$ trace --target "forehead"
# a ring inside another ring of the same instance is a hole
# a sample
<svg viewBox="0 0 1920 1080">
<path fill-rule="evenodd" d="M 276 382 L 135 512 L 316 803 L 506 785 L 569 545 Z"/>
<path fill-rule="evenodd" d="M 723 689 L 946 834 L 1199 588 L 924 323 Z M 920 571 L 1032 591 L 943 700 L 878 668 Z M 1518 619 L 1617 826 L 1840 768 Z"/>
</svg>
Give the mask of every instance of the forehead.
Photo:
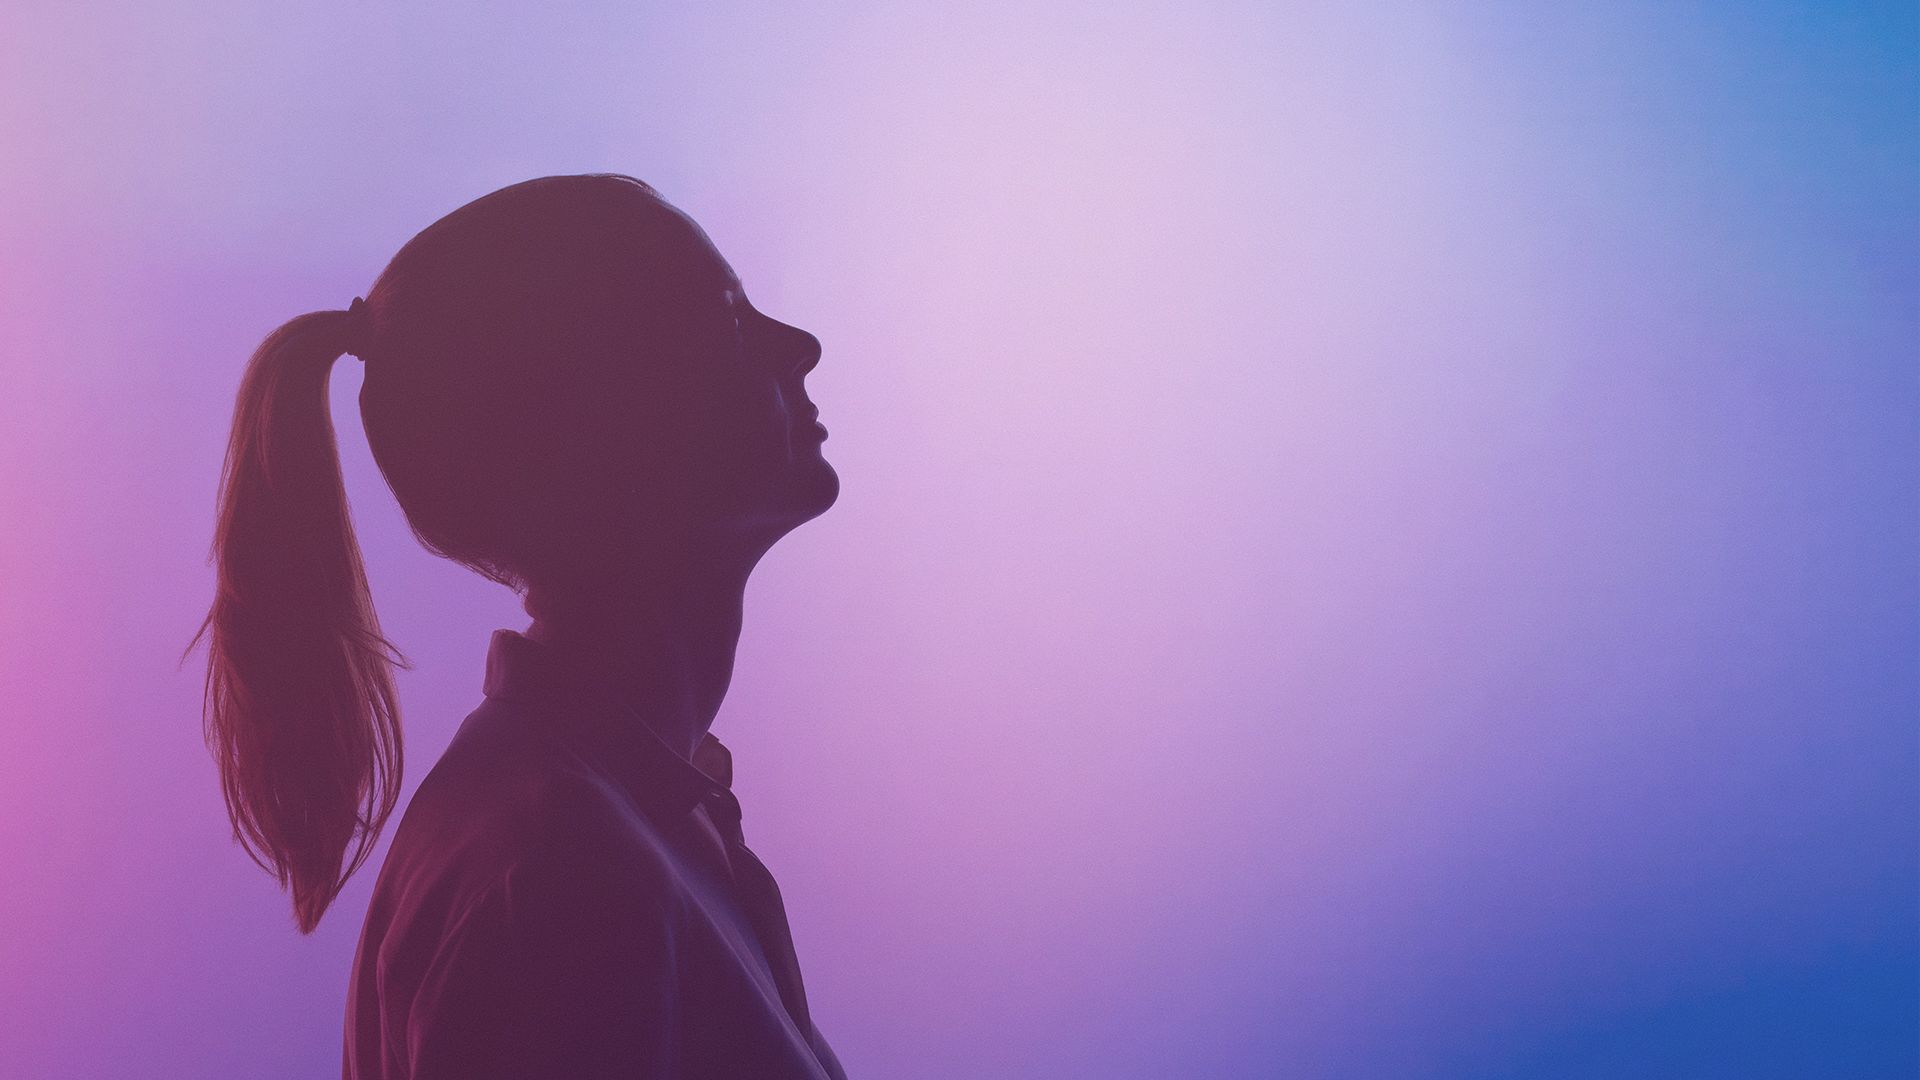
<svg viewBox="0 0 1920 1080">
<path fill-rule="evenodd" d="M 642 189 L 643 212 L 651 238 L 672 272 L 692 287 L 719 292 L 741 292 L 741 283 L 736 273 L 701 226 L 689 215 L 648 189 Z"/>
</svg>

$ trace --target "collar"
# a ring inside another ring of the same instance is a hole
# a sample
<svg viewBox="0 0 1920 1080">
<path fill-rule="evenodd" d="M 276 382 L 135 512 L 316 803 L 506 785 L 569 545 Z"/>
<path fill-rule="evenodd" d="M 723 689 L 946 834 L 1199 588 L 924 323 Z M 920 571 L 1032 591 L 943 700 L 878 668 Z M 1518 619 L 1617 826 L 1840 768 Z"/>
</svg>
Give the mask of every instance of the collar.
<svg viewBox="0 0 1920 1080">
<path fill-rule="evenodd" d="M 488 647 L 483 692 L 491 700 L 540 708 L 542 723 L 550 724 L 564 738 L 585 752 L 590 762 L 614 775 L 650 813 L 663 817 L 684 816 L 709 795 L 729 790 L 732 776 L 730 751 L 708 732 L 690 762 L 664 743 L 632 709 L 619 701 L 599 677 L 573 663 L 571 656 L 513 630 L 495 629 Z"/>
</svg>

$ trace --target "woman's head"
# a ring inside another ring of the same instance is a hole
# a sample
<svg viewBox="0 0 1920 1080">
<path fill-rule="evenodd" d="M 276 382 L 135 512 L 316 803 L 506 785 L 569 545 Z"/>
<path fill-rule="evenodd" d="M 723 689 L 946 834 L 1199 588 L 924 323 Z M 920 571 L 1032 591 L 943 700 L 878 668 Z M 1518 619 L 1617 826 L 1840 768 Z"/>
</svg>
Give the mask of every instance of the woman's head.
<svg viewBox="0 0 1920 1080">
<path fill-rule="evenodd" d="M 733 271 L 694 222 L 637 179 L 605 174 L 541 178 L 513 185 L 469 203 L 427 228 L 401 249 L 367 295 L 373 328 L 360 402 L 373 453 L 420 538 L 430 548 L 516 586 L 607 571 L 634 558 L 639 543 L 732 543 L 761 549 L 834 502 L 838 479 L 824 460 L 801 378 L 820 358 L 813 335 L 760 314 L 748 303 Z"/>
<path fill-rule="evenodd" d="M 342 310 L 300 315 L 266 337 L 243 374 L 225 466 L 214 546 L 220 586 L 201 633 L 211 632 L 205 720 L 237 839 L 292 892 L 298 925 L 310 931 L 345 880 L 362 864 L 397 800 L 403 756 L 391 666 L 406 663 L 380 633 L 347 510 L 326 403 L 329 370 L 352 341 L 365 363 L 360 409 L 374 456 L 422 544 L 506 585 L 560 595 L 682 572 L 689 552 L 747 569 L 782 535 L 831 506 L 839 489 L 801 380 L 820 358 L 814 336 L 755 311 L 730 267 L 695 223 L 637 179 L 597 174 L 538 178 L 504 188 L 454 210 L 406 243 L 367 293 L 360 324 Z"/>
</svg>

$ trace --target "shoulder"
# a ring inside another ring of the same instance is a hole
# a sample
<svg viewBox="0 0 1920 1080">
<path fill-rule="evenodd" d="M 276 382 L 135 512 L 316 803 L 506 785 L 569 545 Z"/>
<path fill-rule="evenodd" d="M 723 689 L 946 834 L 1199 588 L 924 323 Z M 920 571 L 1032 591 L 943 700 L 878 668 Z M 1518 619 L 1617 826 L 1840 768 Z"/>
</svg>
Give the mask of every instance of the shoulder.
<svg viewBox="0 0 1920 1080">
<path fill-rule="evenodd" d="M 382 881 L 473 896 L 494 888 L 530 899 L 543 896 L 538 887 L 548 880 L 570 882 L 572 890 L 662 891 L 671 886 L 668 857 L 653 824 L 628 795 L 554 733 L 536 708 L 489 699 L 468 715 L 447 751 L 423 780 L 404 813 L 382 871 Z"/>
</svg>

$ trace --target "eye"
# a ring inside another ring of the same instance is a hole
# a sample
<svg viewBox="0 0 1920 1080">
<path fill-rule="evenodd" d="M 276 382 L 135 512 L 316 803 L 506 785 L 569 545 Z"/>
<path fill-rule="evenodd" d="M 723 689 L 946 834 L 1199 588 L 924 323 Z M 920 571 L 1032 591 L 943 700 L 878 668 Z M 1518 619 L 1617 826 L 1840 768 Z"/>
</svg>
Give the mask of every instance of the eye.
<svg viewBox="0 0 1920 1080">
<path fill-rule="evenodd" d="M 744 341 L 745 325 L 744 301 L 738 293 L 732 290 L 724 290 L 723 299 L 726 306 L 726 314 L 727 324 L 736 342 L 740 343 Z"/>
</svg>

